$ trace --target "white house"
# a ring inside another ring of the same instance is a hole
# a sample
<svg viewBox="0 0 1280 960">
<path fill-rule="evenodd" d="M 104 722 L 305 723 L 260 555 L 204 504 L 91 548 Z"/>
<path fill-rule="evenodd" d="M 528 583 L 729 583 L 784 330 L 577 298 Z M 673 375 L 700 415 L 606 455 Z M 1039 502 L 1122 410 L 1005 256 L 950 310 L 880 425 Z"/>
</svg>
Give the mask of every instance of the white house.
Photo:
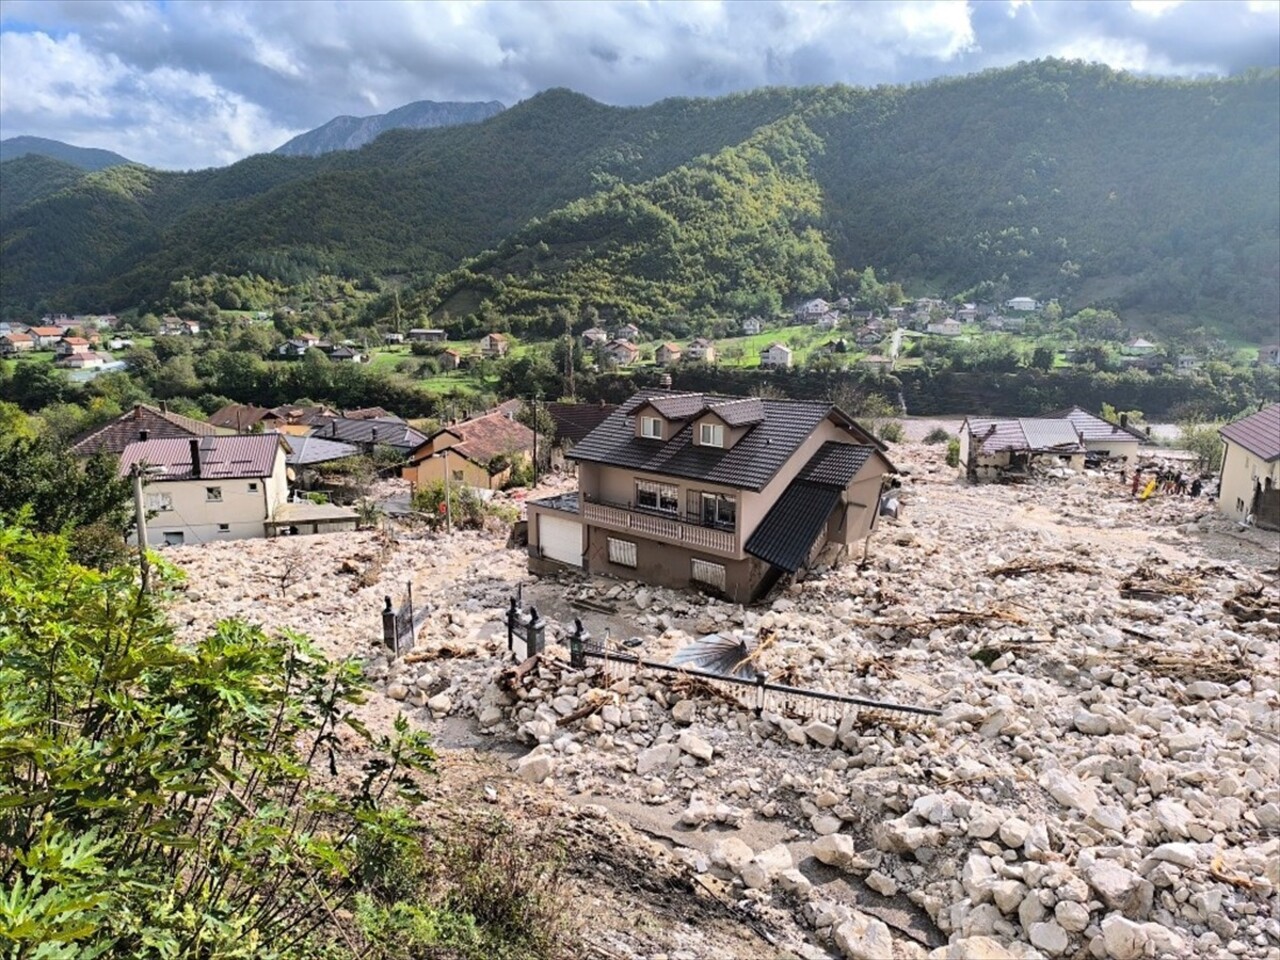
<svg viewBox="0 0 1280 960">
<path fill-rule="evenodd" d="M 1149 356 L 1157 351 L 1157 345 L 1142 338 L 1135 338 L 1122 346 L 1121 353 L 1128 356 Z"/>
<path fill-rule="evenodd" d="M 786 369 L 792 365 L 792 349 L 779 342 L 775 342 L 760 351 L 760 367 L 768 369 Z"/>
<path fill-rule="evenodd" d="M 1224 451 L 1218 500 L 1219 510 L 1228 517 L 1239 522 L 1246 522 L 1251 517 L 1258 528 L 1280 531 L 1280 404 L 1273 404 L 1251 415 L 1222 427 L 1219 432 L 1224 444 Z"/>
<path fill-rule="evenodd" d="M 759 334 L 764 329 L 764 323 L 759 317 L 750 317 L 745 319 L 741 323 L 741 328 L 744 334 L 749 335 Z"/>
<path fill-rule="evenodd" d="M 1005 301 L 1005 307 L 1010 310 L 1022 312 L 1035 312 L 1039 307 L 1039 303 L 1035 299 L 1027 297 L 1015 297 Z"/>
<path fill-rule="evenodd" d="M 128 476 L 135 463 L 149 466 L 144 488 L 148 519 L 148 543 L 152 545 L 178 545 L 267 536 L 267 525 L 288 499 L 285 438 L 277 434 L 248 434 L 139 440 L 128 445 L 120 456 L 120 476 Z"/>
<path fill-rule="evenodd" d="M 593 327 L 584 331 L 581 336 L 584 347 L 590 348 L 607 343 L 610 338 L 607 332 L 603 329 L 599 327 Z"/>
<path fill-rule="evenodd" d="M 832 311 L 831 304 L 822 298 L 816 298 L 800 305 L 795 312 L 795 317 L 798 322 L 812 322 Z"/>
<path fill-rule="evenodd" d="M 929 333 L 947 336 L 958 336 L 963 333 L 964 325 L 959 321 L 953 318 L 948 318 L 940 321 L 929 323 L 925 329 Z"/>
<path fill-rule="evenodd" d="M 716 348 L 713 342 L 706 338 L 700 337 L 691 341 L 685 351 L 685 356 L 691 360 L 712 363 L 716 360 Z"/>
</svg>

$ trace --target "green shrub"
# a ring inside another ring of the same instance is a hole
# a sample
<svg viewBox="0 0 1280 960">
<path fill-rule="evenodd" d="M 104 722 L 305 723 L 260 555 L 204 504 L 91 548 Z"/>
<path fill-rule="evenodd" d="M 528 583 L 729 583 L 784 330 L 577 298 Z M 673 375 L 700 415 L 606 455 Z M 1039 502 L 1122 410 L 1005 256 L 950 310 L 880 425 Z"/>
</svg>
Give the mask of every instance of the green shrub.
<svg viewBox="0 0 1280 960">
<path fill-rule="evenodd" d="M 1206 470 L 1216 472 L 1222 468 L 1223 444 L 1216 425 L 1185 423 L 1180 425 L 1177 446 L 1196 454 Z"/>
<path fill-rule="evenodd" d="M 453 483 L 449 485 L 448 499 L 453 527 L 457 529 L 481 529 L 488 511 L 486 504 L 469 485 L 461 483 Z M 444 483 L 438 481 L 419 488 L 415 493 L 412 500 L 413 509 L 422 514 L 435 526 L 444 526 L 446 522 L 446 489 Z"/>
<path fill-rule="evenodd" d="M 179 644 L 163 609 L 137 587 L 131 567 L 97 572 L 70 561 L 67 540 L 0 523 L 0 793 L 0 808 L 0 935 L 16 956 L 300 959 L 335 954 L 323 944 L 348 938 L 332 918 L 350 907 L 362 887 L 361 864 L 406 843 L 406 820 L 392 810 L 399 798 L 417 798 L 409 771 L 429 769 L 434 759 L 422 734 L 411 733 L 400 718 L 393 738 L 370 738 L 352 711 L 366 693 L 357 663 L 331 662 L 299 634 L 268 635 L 258 626 L 227 620 L 201 641 Z M 343 727 L 369 738 L 368 758 L 356 777 L 338 776 L 337 749 Z"/>
<path fill-rule="evenodd" d="M 945 428 L 939 427 L 934 427 L 925 436 L 923 441 L 927 444 L 936 444 L 945 443 L 952 439 L 951 435 Z"/>
<path fill-rule="evenodd" d="M 960 457 L 960 442 L 958 438 L 951 438 L 947 443 L 945 462 L 947 466 L 954 468 L 959 467 Z"/>
<path fill-rule="evenodd" d="M 902 425 L 899 421 L 893 420 L 887 420 L 881 422 L 878 427 L 878 435 L 882 440 L 892 443 L 901 442 L 904 434 Z"/>
</svg>

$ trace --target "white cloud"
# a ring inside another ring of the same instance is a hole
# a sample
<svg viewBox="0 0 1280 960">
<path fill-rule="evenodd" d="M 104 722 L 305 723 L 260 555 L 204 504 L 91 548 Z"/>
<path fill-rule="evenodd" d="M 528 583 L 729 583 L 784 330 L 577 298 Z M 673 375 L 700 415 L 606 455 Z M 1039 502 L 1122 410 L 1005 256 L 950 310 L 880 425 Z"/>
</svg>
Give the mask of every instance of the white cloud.
<svg viewBox="0 0 1280 960">
<path fill-rule="evenodd" d="M 151 0 L 4 0 L 0 5 L 0 121 L 6 134 L 31 133 L 108 147 L 160 166 L 200 166 L 267 149 L 338 114 L 370 114 L 420 99 L 517 101 L 551 86 L 566 86 L 608 103 L 641 104 L 670 96 L 712 96 L 764 85 L 904 82 L 1053 55 L 1100 61 L 1116 67 L 1168 74 L 1225 73 L 1248 65 L 1275 66 L 1280 59 L 1280 20 L 1274 0 L 1133 0 L 1128 4 L 1087 0 L 881 0 L 875 4 L 806 0 L 638 0 L 402 3 L 385 0 L 208 0 L 162 3 Z"/>
</svg>

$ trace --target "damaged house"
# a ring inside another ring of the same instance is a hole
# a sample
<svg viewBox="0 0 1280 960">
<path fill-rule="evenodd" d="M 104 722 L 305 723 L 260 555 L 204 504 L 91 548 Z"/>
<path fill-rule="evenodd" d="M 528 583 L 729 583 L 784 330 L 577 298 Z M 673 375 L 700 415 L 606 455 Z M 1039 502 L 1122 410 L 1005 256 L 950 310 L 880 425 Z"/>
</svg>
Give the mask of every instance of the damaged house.
<svg viewBox="0 0 1280 960">
<path fill-rule="evenodd" d="M 1086 448 L 1074 424 L 1068 419 L 1034 418 L 996 418 L 972 417 L 966 419 L 960 431 L 959 466 L 970 481 L 1027 479 L 1034 471 L 1065 467 L 1080 470 L 1084 468 Z"/>
<path fill-rule="evenodd" d="M 629 399 L 566 454 L 578 464 L 579 492 L 528 502 L 530 571 L 546 574 L 565 566 L 658 585 L 707 589 L 743 603 L 762 597 L 782 576 L 810 567 L 829 547 L 838 554 L 870 535 L 876 524 L 881 493 L 894 468 L 885 455 L 885 446 L 835 405 L 821 402 L 644 391 Z"/>
</svg>

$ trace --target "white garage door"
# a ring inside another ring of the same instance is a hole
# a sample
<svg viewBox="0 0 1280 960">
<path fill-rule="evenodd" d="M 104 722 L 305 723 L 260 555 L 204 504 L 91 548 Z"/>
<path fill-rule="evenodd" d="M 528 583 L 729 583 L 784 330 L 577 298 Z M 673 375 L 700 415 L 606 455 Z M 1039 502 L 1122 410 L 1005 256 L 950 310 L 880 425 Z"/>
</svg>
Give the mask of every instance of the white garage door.
<svg viewBox="0 0 1280 960">
<path fill-rule="evenodd" d="M 582 567 L 582 528 L 578 521 L 542 514 L 539 518 L 539 543 L 543 557 L 578 567 Z"/>
</svg>

